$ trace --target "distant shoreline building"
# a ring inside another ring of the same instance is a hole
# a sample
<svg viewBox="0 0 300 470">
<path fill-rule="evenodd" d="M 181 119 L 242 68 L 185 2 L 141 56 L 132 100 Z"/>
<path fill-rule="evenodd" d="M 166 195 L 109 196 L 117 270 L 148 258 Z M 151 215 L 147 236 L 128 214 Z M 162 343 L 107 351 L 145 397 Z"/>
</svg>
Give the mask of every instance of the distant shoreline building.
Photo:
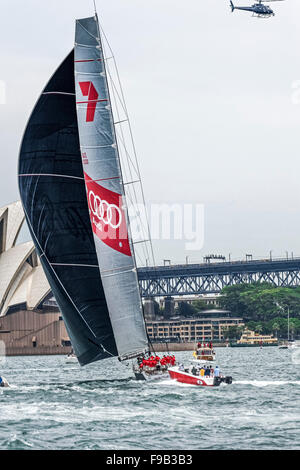
<svg viewBox="0 0 300 470">
<path fill-rule="evenodd" d="M 224 316 L 208 316 L 202 315 L 197 317 L 191 318 L 178 317 L 165 320 L 150 320 L 146 321 L 147 332 L 151 341 L 176 340 L 180 342 L 211 341 L 223 341 L 226 337 L 225 331 L 230 327 L 235 326 L 244 326 L 243 318 Z"/>
</svg>

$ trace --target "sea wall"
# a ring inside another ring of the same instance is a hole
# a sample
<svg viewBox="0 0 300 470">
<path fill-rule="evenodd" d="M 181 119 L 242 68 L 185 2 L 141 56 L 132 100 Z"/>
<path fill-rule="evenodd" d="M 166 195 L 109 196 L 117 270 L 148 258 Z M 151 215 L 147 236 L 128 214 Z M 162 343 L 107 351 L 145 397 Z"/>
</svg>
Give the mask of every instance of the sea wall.
<svg viewBox="0 0 300 470">
<path fill-rule="evenodd" d="M 7 357 L 8 356 L 19 356 L 42 355 L 65 355 L 71 353 L 72 348 L 70 346 L 52 347 L 43 346 L 32 348 L 34 347 L 21 347 L 7 346 L 5 352 Z"/>
</svg>

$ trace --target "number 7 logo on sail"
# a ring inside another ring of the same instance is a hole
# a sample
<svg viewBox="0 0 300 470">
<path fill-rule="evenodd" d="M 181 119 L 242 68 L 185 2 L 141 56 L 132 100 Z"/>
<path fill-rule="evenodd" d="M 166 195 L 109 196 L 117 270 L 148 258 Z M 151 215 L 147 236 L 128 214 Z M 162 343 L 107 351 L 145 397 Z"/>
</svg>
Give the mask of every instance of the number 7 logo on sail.
<svg viewBox="0 0 300 470">
<path fill-rule="evenodd" d="M 98 99 L 99 95 L 95 87 L 91 81 L 86 81 L 88 82 L 79 82 L 79 85 L 81 89 L 82 95 L 88 97 L 87 101 L 81 101 L 76 103 L 79 104 L 87 104 L 87 107 L 86 122 L 93 122 L 95 117 L 95 113 L 96 107 L 98 102 L 103 102 L 108 100 L 100 100 Z"/>
</svg>

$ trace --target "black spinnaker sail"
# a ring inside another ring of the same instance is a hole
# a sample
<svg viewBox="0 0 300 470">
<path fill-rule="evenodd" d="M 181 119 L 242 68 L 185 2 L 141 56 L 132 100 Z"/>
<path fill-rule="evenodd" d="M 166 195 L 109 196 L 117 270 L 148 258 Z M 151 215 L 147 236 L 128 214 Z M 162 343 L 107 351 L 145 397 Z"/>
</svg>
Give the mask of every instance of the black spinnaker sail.
<svg viewBox="0 0 300 470">
<path fill-rule="evenodd" d="M 21 146 L 19 161 L 19 189 L 28 225 L 38 254 L 62 315 L 75 352 L 81 365 L 112 356 L 118 355 L 102 284 L 91 226 L 85 188 L 79 141 L 75 97 L 74 72 L 74 55 L 73 50 L 52 77 L 38 100 L 28 123 Z"/>
</svg>

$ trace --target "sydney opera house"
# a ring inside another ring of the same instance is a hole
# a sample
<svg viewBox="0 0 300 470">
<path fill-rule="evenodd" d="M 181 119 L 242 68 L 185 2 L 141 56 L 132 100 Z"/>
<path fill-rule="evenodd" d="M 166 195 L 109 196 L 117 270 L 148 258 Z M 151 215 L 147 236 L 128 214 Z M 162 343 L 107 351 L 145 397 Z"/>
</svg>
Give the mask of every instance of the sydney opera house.
<svg viewBox="0 0 300 470">
<path fill-rule="evenodd" d="M 70 351 L 70 341 L 65 326 L 55 302 L 53 302 L 50 288 L 42 267 L 36 254 L 33 242 L 18 243 L 18 237 L 25 218 L 21 203 L 19 201 L 0 208 L 0 341 L 4 342 L 7 354 L 29 354 L 33 352 L 38 353 L 52 354 L 65 353 Z"/>
</svg>

